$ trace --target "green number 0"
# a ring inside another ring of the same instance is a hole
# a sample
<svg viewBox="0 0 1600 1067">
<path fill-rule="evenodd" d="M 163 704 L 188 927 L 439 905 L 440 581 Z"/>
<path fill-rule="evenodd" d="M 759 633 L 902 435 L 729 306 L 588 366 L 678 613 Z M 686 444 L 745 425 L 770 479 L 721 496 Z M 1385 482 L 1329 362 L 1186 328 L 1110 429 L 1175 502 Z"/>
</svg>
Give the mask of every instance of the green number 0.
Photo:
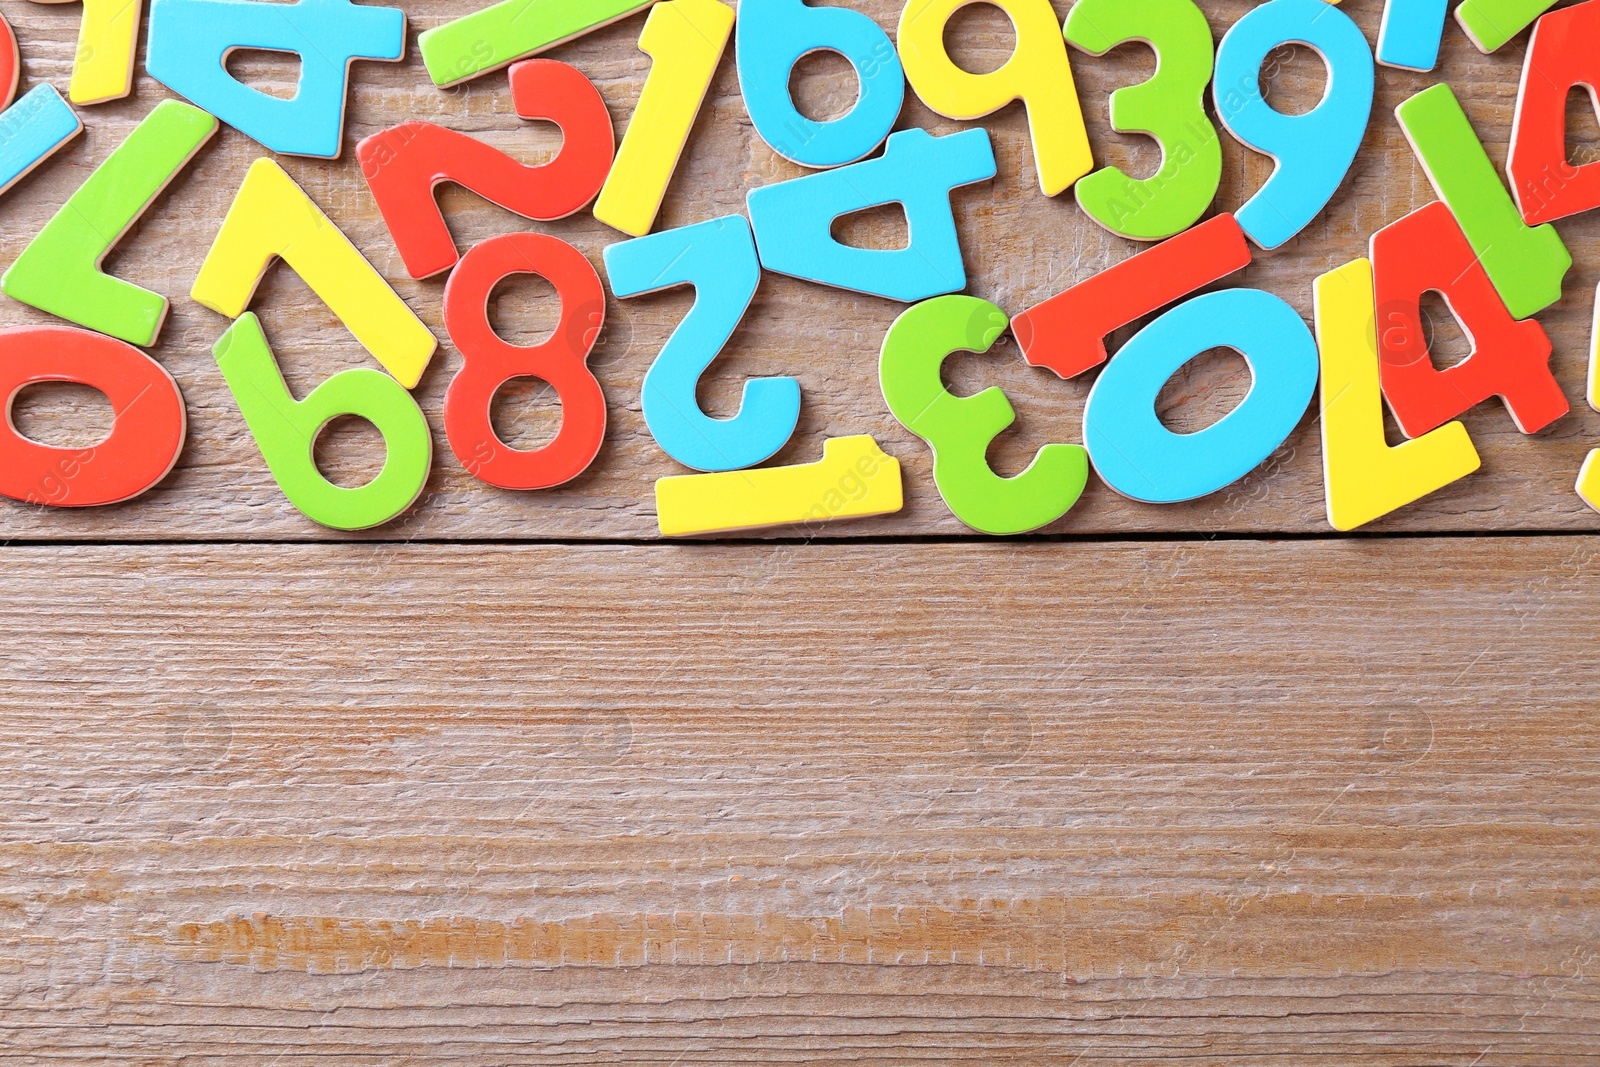
<svg viewBox="0 0 1600 1067">
<path fill-rule="evenodd" d="M 1114 131 L 1150 134 L 1161 144 L 1163 159 L 1160 171 L 1152 178 L 1137 181 L 1118 168 L 1108 166 L 1078 181 L 1076 188 L 1078 203 L 1090 217 L 1117 235 L 1139 240 L 1160 240 L 1184 231 L 1200 218 L 1217 194 L 1221 173 L 1221 147 L 1215 127 L 1204 110 L 1204 92 L 1212 77 L 1215 51 L 1207 19 L 1192 0 L 1079 0 L 1065 21 L 1064 34 L 1070 45 L 1096 56 L 1128 41 L 1144 41 L 1157 52 L 1157 72 L 1147 82 L 1119 89 L 1111 95 L 1111 121 Z"/>
</svg>

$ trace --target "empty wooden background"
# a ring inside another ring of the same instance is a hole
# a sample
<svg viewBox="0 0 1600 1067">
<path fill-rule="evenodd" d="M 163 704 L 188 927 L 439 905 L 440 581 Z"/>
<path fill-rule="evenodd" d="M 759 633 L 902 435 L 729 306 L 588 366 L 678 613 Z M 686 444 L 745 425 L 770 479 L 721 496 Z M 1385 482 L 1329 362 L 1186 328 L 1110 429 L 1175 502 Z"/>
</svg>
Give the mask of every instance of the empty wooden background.
<svg viewBox="0 0 1600 1067">
<path fill-rule="evenodd" d="M 1574 413 L 1530 438 L 1493 402 L 1467 415 L 1485 470 L 1351 539 L 1332 536 L 1323 518 L 1319 434 L 1313 415 L 1260 471 L 1211 499 L 1172 508 L 1131 504 L 1096 482 L 1069 516 L 1034 538 L 995 543 L 972 537 L 937 500 L 924 447 L 891 420 L 876 387 L 876 350 L 899 306 L 772 276 L 702 390 L 709 411 L 729 412 L 750 375 L 794 374 L 806 393 L 801 429 L 779 461 L 814 460 L 825 437 L 870 432 L 906 466 L 908 509 L 893 518 L 707 544 L 656 541 L 651 482 L 679 470 L 648 438 L 637 404 L 642 375 L 690 301 L 685 291 L 612 304 L 594 364 L 610 398 L 612 434 L 592 471 L 556 492 L 514 495 L 475 483 L 442 445 L 439 403 L 460 356 L 446 344 L 417 392 L 440 446 L 433 480 L 411 514 L 364 535 L 334 535 L 300 517 L 275 488 L 208 354 L 226 321 L 186 299 L 198 265 L 257 145 L 226 129 L 116 250 L 108 267 L 174 299 L 157 357 L 180 380 L 192 435 L 174 475 L 138 502 L 84 513 L 0 507 L 0 1060 L 22 1064 L 140 1065 L 1045 1063 L 1600 1064 L 1600 729 L 1596 516 L 1571 491 L 1600 423 L 1582 400 L 1600 245 L 1595 217 L 1559 224 L 1577 260 L 1562 303 L 1542 314 Z M 1526 36 L 1483 58 L 1451 23 L 1436 76 L 1381 69 L 1375 117 L 1350 180 L 1316 223 L 1242 276 L 1310 314 L 1312 278 L 1363 253 L 1371 232 L 1433 198 L 1391 115 L 1396 103 L 1440 77 L 1453 81 L 1495 160 L 1503 161 Z M 992 116 L 1000 175 L 954 198 L 974 292 L 1016 312 L 1136 250 L 1037 190 L 1022 111 Z M 345 143 L 418 116 L 472 132 L 530 162 L 555 150 L 554 136 L 512 114 L 503 74 L 439 92 L 413 56 L 403 64 L 356 64 Z M 754 137 L 726 57 L 663 212 L 669 226 L 740 210 L 747 189 L 799 173 Z M 1076 440 L 1087 386 L 1026 367 L 1009 344 L 948 366 L 957 388 L 1003 385 L 1022 416 L 992 453 L 999 470 L 1018 471 L 1043 442 Z M 132 99 L 83 110 L 88 133 L 0 201 L 4 265 L 165 91 L 141 72 Z M 301 281 L 275 268 L 255 302 L 296 391 L 368 359 Z M 441 282 L 408 282 L 354 162 L 283 161 L 439 335 Z M 622 132 L 647 71 L 636 16 L 551 52 L 596 80 Z M 1109 131 L 1105 94 L 1152 71 L 1148 48 L 1074 59 L 1098 157 L 1149 172 L 1153 145 Z M 66 85 L 80 8 L 7 1 L 29 84 Z M 1208 355 L 1179 373 L 1162 400 L 1171 425 L 1197 427 L 1228 409 L 1248 383 L 1239 360 Z M 17 424 L 51 443 L 91 443 L 109 427 L 95 394 L 62 386 L 19 399 Z M 506 286 L 494 307 L 503 334 L 528 342 L 554 322 L 553 293 L 533 280 Z M 997 66 L 1010 46 L 1005 17 L 979 5 L 956 20 L 953 50 L 973 70 Z M 527 446 L 552 433 L 559 411 L 534 382 L 501 404 L 503 434 Z M 337 425 L 319 449 L 325 469 L 354 484 L 376 468 L 376 435 Z M 1321 92 L 1321 63 L 1292 49 L 1269 66 L 1271 100 L 1304 108 Z M 453 188 L 443 198 L 460 244 L 529 224 Z M 1219 211 L 1238 207 L 1272 166 L 1227 138 Z M 808 108 L 839 109 L 854 90 L 838 62 L 812 58 L 797 82 Z M 614 235 L 585 214 L 543 228 L 598 256 Z M 293 65 L 254 54 L 233 65 L 251 83 L 287 93 Z M 413 33 L 469 11 L 473 0 L 440 0 L 408 9 Z M 879 211 L 843 227 L 858 242 L 893 243 L 895 221 Z M 1205 0 L 1216 36 L 1254 5 Z M 1375 41 L 1380 0 L 1348 0 L 1343 7 Z M 900 124 L 956 130 L 909 98 Z M 1436 354 L 1466 351 L 1436 304 Z M 852 0 L 892 31 L 897 0 Z M 1577 155 L 1597 126 L 1586 104 L 1573 110 Z M 0 325 L 48 320 L 5 300 Z"/>
</svg>

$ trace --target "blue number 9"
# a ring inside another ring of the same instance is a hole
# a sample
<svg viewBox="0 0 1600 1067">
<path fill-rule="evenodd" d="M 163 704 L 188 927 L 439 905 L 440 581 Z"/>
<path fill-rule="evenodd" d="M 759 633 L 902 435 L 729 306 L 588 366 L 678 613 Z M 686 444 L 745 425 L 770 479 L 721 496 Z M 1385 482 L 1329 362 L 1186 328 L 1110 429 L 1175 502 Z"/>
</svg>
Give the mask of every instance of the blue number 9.
<svg viewBox="0 0 1600 1067">
<path fill-rule="evenodd" d="M 1261 188 L 1235 215 L 1249 237 L 1265 250 L 1278 247 L 1296 235 L 1325 207 L 1344 179 L 1356 155 L 1370 119 L 1374 90 L 1374 59 L 1364 35 L 1349 17 L 1322 0 L 1270 0 L 1241 18 L 1224 36 L 1217 55 L 1214 88 L 1216 110 L 1226 129 L 1245 146 L 1276 159 L 1275 171 Z M 1322 101 L 1306 115 L 1287 115 L 1272 108 L 1260 93 L 1260 70 L 1270 51 L 1286 43 L 1304 43 L 1320 54 L 1327 69 L 1327 87 Z"/>
</svg>

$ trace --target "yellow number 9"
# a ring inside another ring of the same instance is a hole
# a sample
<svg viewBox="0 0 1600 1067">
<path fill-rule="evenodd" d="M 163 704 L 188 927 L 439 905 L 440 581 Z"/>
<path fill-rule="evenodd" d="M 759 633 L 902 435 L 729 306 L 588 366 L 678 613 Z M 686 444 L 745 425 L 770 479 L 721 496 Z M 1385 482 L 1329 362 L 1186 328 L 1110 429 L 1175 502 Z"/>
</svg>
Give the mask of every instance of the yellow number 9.
<svg viewBox="0 0 1600 1067">
<path fill-rule="evenodd" d="M 1025 101 L 1041 187 L 1048 197 L 1062 192 L 1093 168 L 1092 155 L 1062 33 L 1049 0 L 910 0 L 902 12 L 898 32 L 901 60 L 910 85 L 925 105 L 942 116 L 962 120 L 979 119 L 1018 99 Z M 957 67 L 944 48 L 943 33 L 948 20 L 957 10 L 976 2 L 991 3 L 1006 13 L 1015 28 L 1016 49 L 1006 64 L 989 74 L 973 74 Z"/>
</svg>

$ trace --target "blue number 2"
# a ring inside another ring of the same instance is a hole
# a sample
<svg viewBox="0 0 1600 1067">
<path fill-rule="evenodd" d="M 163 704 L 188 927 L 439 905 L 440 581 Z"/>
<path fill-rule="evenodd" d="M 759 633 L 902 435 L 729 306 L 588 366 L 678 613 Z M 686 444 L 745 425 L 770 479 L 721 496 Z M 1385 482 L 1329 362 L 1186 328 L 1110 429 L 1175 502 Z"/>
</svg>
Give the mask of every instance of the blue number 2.
<svg viewBox="0 0 1600 1067">
<path fill-rule="evenodd" d="M 696 287 L 696 302 L 645 376 L 641 403 L 647 426 L 662 448 L 675 460 L 694 469 L 712 472 L 738 470 L 765 461 L 783 447 L 797 427 L 802 391 L 794 378 L 762 378 L 746 381 L 740 413 L 732 419 L 715 419 L 703 413 L 696 399 L 697 382 L 733 334 L 756 292 L 761 272 L 748 220 L 738 214 L 611 245 L 603 253 L 614 292 L 619 297 L 630 297 L 686 284 Z"/>
</svg>

